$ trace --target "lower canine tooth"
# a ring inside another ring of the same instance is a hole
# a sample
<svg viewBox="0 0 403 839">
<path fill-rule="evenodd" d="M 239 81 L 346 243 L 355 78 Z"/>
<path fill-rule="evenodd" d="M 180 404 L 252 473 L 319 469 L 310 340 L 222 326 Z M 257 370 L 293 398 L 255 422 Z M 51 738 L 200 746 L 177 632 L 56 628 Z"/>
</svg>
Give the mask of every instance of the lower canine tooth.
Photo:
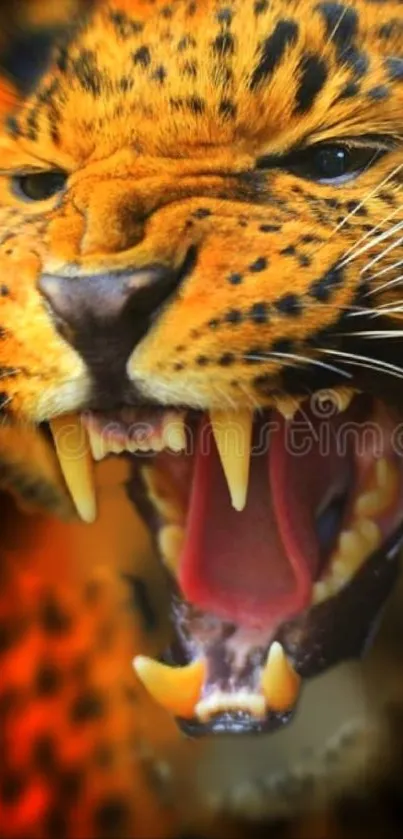
<svg viewBox="0 0 403 839">
<path fill-rule="evenodd" d="M 184 667 L 171 667 L 144 656 L 137 656 L 134 660 L 133 665 L 138 677 L 155 701 L 176 717 L 187 719 L 192 718 L 197 704 L 200 698 L 205 677 L 206 671 L 205 661 L 202 659 Z"/>
<path fill-rule="evenodd" d="M 55 419 L 50 422 L 50 427 L 54 441 L 56 451 L 64 478 L 80 517 L 87 523 L 92 523 L 96 517 L 96 504 L 92 457 L 89 446 L 87 433 L 78 415 L 66 415 Z"/>
<path fill-rule="evenodd" d="M 216 444 L 229 489 L 232 505 L 237 511 L 242 511 L 246 503 L 248 487 L 251 450 L 253 415 L 251 411 L 246 410 L 237 412 L 210 411 L 210 420 Z"/>
<path fill-rule="evenodd" d="M 178 569 L 178 564 L 179 558 L 184 541 L 185 533 L 185 529 L 177 525 L 168 525 L 161 528 L 158 538 L 159 545 L 164 562 L 167 567 L 172 574 L 176 576 Z"/>
<path fill-rule="evenodd" d="M 286 657 L 282 645 L 278 642 L 273 642 L 269 651 L 266 664 L 261 677 L 261 688 L 266 700 L 269 709 L 278 712 L 284 712 L 291 709 L 295 705 L 298 695 L 301 681 L 300 677 L 296 672 Z"/>
</svg>

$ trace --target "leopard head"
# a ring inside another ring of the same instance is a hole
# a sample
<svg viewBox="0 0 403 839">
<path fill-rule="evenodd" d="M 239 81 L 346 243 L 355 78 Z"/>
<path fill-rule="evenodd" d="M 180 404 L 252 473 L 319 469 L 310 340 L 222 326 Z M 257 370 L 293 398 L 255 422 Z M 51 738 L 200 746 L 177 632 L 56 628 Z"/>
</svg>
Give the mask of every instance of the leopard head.
<svg viewBox="0 0 403 839">
<path fill-rule="evenodd" d="M 90 524 L 96 518 L 98 461 L 118 457 L 128 463 L 127 492 L 153 532 L 170 594 L 171 637 L 158 662 L 139 656 L 134 665 L 146 688 L 191 734 L 275 731 L 297 716 L 301 685 L 348 658 L 361 656 L 374 620 L 397 579 L 396 555 L 402 535 L 401 424 L 403 401 L 401 357 L 403 28 L 399 3 L 287 1 L 137 3 L 105 2 L 73 27 L 33 91 L 4 117 L 0 141 L 0 256 L 1 482 L 25 504 L 46 509 L 58 517 L 79 515 Z"/>
</svg>

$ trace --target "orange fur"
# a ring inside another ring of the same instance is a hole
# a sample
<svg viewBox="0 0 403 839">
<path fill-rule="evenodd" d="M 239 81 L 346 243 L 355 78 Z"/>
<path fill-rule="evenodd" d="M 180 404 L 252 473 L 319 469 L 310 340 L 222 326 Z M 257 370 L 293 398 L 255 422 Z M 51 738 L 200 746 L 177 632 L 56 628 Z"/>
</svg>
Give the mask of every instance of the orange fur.
<svg viewBox="0 0 403 839">
<path fill-rule="evenodd" d="M 124 475 L 96 470 L 102 508 L 99 522 L 88 527 L 70 521 L 72 508 L 54 452 L 38 425 L 63 412 L 79 410 L 87 396 L 90 381 L 84 360 L 57 331 L 36 284 L 40 273 L 70 270 L 79 274 L 159 263 L 177 269 L 189 248 L 197 248 L 197 260 L 190 277 L 131 356 L 128 369 L 145 396 L 202 409 L 270 405 L 277 396 L 287 361 L 252 359 L 276 341 L 298 340 L 301 353 L 321 358 L 306 342 L 321 329 L 331 328 L 354 301 L 362 268 L 384 249 L 381 242 L 348 265 L 328 304 L 314 299 L 308 290 L 367 233 L 365 225 L 379 226 L 395 210 L 394 222 L 403 220 L 397 179 L 377 188 L 402 162 L 401 145 L 355 180 L 339 186 L 309 183 L 277 168 L 255 188 L 255 158 L 284 154 L 307 138 L 312 142 L 380 134 L 402 139 L 403 81 L 387 77 L 385 58 L 403 55 L 403 34 L 381 39 L 379 29 L 401 16 L 401 6 L 392 0 L 381 5 L 346 0 L 345 7 L 359 12 L 359 48 L 370 60 L 356 96 L 341 99 L 340 92 L 352 79 L 351 67 L 340 61 L 312 0 L 273 0 L 264 14 L 255 15 L 252 3 L 235 0 L 231 40 L 212 49 L 218 34 L 228 31 L 217 23 L 215 2 L 172 2 L 172 17 L 164 15 L 165 1 L 118 0 L 101 5 L 89 27 L 78 30 L 70 45 L 67 68 L 54 64 L 28 99 L 19 103 L 5 81 L 0 90 L 0 116 L 13 116 L 14 131 L 4 118 L 0 139 L 0 327 L 1 400 L 5 416 L 0 431 L 1 486 L 20 503 L 4 499 L 5 530 L 1 540 L 3 580 L 0 592 L 0 617 L 6 636 L 0 689 L 3 771 L 14 778 L 18 792 L 0 812 L 0 833 L 8 837 L 85 836 L 167 837 L 202 828 L 214 835 L 235 835 L 236 826 L 212 817 L 190 794 L 196 779 L 188 774 L 204 746 L 182 742 L 171 720 L 149 701 L 135 679 L 130 663 L 136 651 L 160 651 L 168 628 L 146 634 L 128 611 L 128 589 L 117 580 L 120 571 L 151 578 L 161 614 L 164 610 L 164 587 L 144 529 L 123 495 Z M 299 22 L 298 48 L 289 48 L 270 79 L 252 91 L 249 83 L 262 41 L 284 15 Z M 41 171 L 59 168 L 70 174 L 67 194 L 29 205 L 11 189 L 11 176 L 29 168 Z M 307 112 L 295 113 L 301 54 L 316 55 L 327 64 L 328 82 Z M 283 316 L 277 304 L 291 291 L 303 302 L 300 317 Z M 339 835 L 320 818 L 309 823 L 310 835 Z M 272 313 L 267 320 L 252 317 L 253 307 L 263 301 Z M 399 299 L 399 287 L 377 296 L 377 305 Z M 141 47 L 149 49 L 150 61 L 134 58 Z M 372 99 L 368 92 L 384 87 L 388 96 Z M 71 714 L 80 697 L 90 710 Z M 398 257 L 392 250 L 381 266 L 391 267 Z M 110 10 L 128 14 L 117 27 Z M 47 632 L 45 616 L 50 612 L 56 629 Z M 365 216 L 350 210 L 365 199 Z M 262 256 L 267 261 L 261 271 L 252 267 Z M 234 273 L 243 276 L 242 284 L 229 282 Z M 307 837 L 307 826 L 294 829 Z"/>
</svg>

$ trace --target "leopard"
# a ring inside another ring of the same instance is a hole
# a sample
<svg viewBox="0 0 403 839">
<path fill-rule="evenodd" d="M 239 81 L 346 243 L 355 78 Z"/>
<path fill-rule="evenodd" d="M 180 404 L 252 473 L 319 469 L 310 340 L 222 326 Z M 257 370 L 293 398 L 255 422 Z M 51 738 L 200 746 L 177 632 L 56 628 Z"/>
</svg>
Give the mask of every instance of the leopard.
<svg viewBox="0 0 403 839">
<path fill-rule="evenodd" d="M 0 79 L 0 833 L 8 839 L 58 837 L 107 839 L 271 836 L 297 838 L 402 835 L 402 580 L 399 551 L 403 536 L 401 301 L 403 250 L 403 10 L 397 0 L 98 0 L 90 4 L 65 3 L 63 25 L 25 87 L 5 71 Z"/>
</svg>

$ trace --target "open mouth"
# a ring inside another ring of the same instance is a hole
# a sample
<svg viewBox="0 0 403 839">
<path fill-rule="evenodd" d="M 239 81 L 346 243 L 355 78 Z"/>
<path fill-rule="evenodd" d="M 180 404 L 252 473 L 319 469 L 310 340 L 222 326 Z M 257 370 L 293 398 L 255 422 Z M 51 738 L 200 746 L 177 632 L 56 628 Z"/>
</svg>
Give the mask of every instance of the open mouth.
<svg viewBox="0 0 403 839">
<path fill-rule="evenodd" d="M 273 410 L 201 413 L 175 410 L 125 408 L 112 414 L 89 413 L 53 421 L 51 427 L 62 471 L 79 513 L 88 522 L 96 517 L 93 463 L 108 457 L 129 457 L 132 469 L 127 491 L 151 529 L 166 571 L 171 597 L 172 642 L 158 661 L 140 655 L 134 660 L 135 671 L 153 698 L 173 714 L 186 731 L 195 735 L 210 732 L 230 733 L 271 730 L 289 721 L 296 707 L 302 683 L 341 660 L 362 655 L 375 620 L 393 584 L 397 571 L 396 557 L 403 534 L 403 470 L 400 450 L 403 440 L 397 416 L 383 402 L 368 395 L 345 390 L 319 391 L 309 400 L 279 403 Z M 62 441 L 82 434 L 87 442 L 73 459 Z"/>
</svg>

